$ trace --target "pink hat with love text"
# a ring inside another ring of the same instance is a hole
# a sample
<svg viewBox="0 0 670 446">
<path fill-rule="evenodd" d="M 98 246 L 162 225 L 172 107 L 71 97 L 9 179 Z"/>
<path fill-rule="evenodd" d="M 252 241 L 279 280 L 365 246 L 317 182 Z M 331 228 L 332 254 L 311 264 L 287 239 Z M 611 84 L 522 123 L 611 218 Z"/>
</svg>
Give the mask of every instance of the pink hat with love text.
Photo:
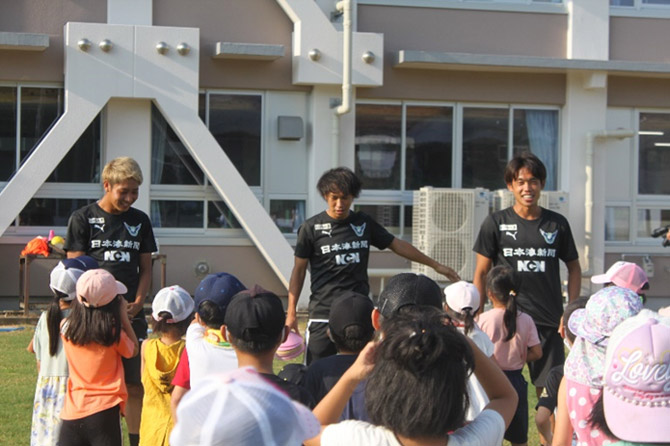
<svg viewBox="0 0 670 446">
<path fill-rule="evenodd" d="M 670 360 L 670 319 L 650 310 L 644 309 L 637 315 L 622 322 L 613 332 L 607 349 L 605 365 L 605 379 L 603 391 L 605 419 L 609 428 L 617 438 L 631 442 L 648 443 L 666 443 L 670 438 Z"/>
</svg>

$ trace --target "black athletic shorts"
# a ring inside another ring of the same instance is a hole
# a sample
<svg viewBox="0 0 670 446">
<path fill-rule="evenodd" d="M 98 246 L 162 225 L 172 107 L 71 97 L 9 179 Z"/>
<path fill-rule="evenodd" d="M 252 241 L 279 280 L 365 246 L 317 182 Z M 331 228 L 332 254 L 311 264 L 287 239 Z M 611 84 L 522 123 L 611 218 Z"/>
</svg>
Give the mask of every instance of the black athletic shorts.
<svg viewBox="0 0 670 446">
<path fill-rule="evenodd" d="M 63 420 L 61 430 L 59 436 L 59 444 L 70 446 L 122 446 L 123 443 L 120 416 L 120 406 L 118 405 L 80 419 L 72 420 Z"/>
<path fill-rule="evenodd" d="M 503 371 L 515 389 L 518 395 L 518 405 L 513 418 L 504 435 L 504 439 L 512 443 L 526 443 L 528 436 L 528 397 L 527 393 L 528 384 L 522 374 L 522 370 L 515 370 L 511 371 Z"/>
<path fill-rule="evenodd" d="M 306 365 L 310 364 L 315 360 L 330 356 L 337 354 L 337 350 L 334 343 L 330 339 L 327 334 L 328 324 L 327 322 L 312 322 L 309 326 L 309 341 L 306 353 Z"/>
<path fill-rule="evenodd" d="M 556 366 L 550 370 L 550 372 L 545 382 L 545 385 L 542 393 L 538 399 L 537 405 L 535 407 L 536 411 L 540 407 L 546 407 L 552 414 L 557 406 L 557 397 L 559 385 L 564 373 L 563 366 Z"/>
<path fill-rule="evenodd" d="M 132 384 L 141 385 L 141 355 L 139 354 L 130 359 L 122 358 L 124 368 L 125 384 Z M 136 317 L 131 320 L 131 324 L 138 341 L 140 348 L 143 341 L 147 336 L 148 325 L 143 310 Z"/>
<path fill-rule="evenodd" d="M 543 355 L 539 360 L 528 363 L 531 381 L 535 387 L 544 387 L 550 371 L 553 367 L 564 364 L 565 358 L 563 339 L 558 332 L 556 327 L 552 327 L 540 325 L 536 325 L 541 343 Z"/>
</svg>

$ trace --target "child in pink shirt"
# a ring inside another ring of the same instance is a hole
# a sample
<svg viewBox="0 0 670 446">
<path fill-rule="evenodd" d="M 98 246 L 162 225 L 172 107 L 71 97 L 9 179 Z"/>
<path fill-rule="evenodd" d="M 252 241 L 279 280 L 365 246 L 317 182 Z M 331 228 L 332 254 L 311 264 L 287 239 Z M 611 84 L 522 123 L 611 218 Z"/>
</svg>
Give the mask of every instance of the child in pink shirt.
<svg viewBox="0 0 670 446">
<path fill-rule="evenodd" d="M 533 321 L 529 315 L 517 310 L 514 274 L 513 270 L 506 266 L 496 266 L 489 271 L 486 281 L 487 295 L 494 305 L 492 309 L 481 314 L 478 319 L 479 326 L 490 338 L 494 345 L 493 357 L 515 388 L 519 397 L 519 402 L 515 415 L 503 437 L 514 445 L 527 445 L 528 416 L 527 382 L 522 375 L 522 370 L 526 362 L 537 360 L 543 355 L 537 330 Z"/>
</svg>

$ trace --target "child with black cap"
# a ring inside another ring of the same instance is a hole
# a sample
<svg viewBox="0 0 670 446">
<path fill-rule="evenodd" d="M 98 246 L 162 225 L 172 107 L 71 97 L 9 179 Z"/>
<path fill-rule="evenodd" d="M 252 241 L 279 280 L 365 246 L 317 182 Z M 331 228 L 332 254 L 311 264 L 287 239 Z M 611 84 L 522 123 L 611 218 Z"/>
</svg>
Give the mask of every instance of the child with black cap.
<svg viewBox="0 0 670 446">
<path fill-rule="evenodd" d="M 305 388 L 281 379 L 273 373 L 273 362 L 275 354 L 280 344 L 286 340 L 289 330 L 285 324 L 286 318 L 281 301 L 277 295 L 256 285 L 251 289 L 237 293 L 232 299 L 226 311 L 224 337 L 231 344 L 237 357 L 238 367 L 252 366 L 266 379 L 288 394 L 290 398 L 311 408 L 315 406 L 313 398 Z"/>
<path fill-rule="evenodd" d="M 337 348 L 338 354 L 317 360 L 310 365 L 305 376 L 305 385 L 307 389 L 314 397 L 317 404 L 332 388 L 344 373 L 355 361 L 359 353 L 374 336 L 374 330 L 371 320 L 371 313 L 374 307 L 370 299 L 366 296 L 352 291 L 346 293 L 336 299 L 330 309 L 328 334 Z M 364 398 L 365 386 L 363 381 L 357 387 L 347 404 L 339 420 L 354 419 L 368 421 Z"/>
<path fill-rule="evenodd" d="M 376 306 L 372 313 L 372 323 L 376 331 L 380 329 L 383 321 L 388 319 L 395 315 L 405 311 L 409 308 L 419 306 L 419 307 L 428 306 L 442 310 L 442 291 L 439 286 L 435 281 L 424 275 L 412 273 L 401 273 L 390 278 L 386 286 L 382 291 L 377 299 Z"/>
</svg>

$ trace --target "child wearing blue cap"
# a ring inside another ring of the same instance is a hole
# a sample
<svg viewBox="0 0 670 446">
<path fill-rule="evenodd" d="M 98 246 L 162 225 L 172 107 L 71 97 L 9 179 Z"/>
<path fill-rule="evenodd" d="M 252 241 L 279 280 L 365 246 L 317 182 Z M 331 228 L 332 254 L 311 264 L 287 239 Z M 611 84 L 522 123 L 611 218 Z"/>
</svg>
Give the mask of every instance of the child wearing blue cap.
<svg viewBox="0 0 670 446">
<path fill-rule="evenodd" d="M 195 387 L 205 376 L 212 373 L 229 371 L 237 368 L 237 358 L 233 349 L 223 336 L 221 332 L 225 317 L 227 308 L 234 295 L 247 288 L 234 276 L 227 273 L 209 274 L 200 284 L 195 291 L 194 301 L 196 314 L 195 320 L 189 327 L 186 334 L 186 348 L 189 358 L 190 375 L 191 387 Z"/>
</svg>

